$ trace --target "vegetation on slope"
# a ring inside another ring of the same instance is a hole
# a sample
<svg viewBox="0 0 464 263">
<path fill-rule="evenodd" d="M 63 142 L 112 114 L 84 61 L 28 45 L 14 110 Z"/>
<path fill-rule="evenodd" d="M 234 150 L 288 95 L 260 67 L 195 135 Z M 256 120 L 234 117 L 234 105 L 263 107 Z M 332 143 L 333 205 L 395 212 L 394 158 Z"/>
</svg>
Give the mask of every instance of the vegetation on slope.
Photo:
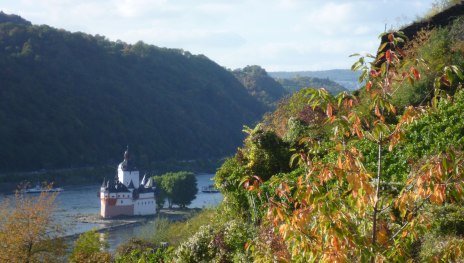
<svg viewBox="0 0 464 263">
<path fill-rule="evenodd" d="M 143 246 L 135 247 L 122 262 L 157 260 L 165 262 L 433 262 L 461 262 L 464 258 L 464 172 L 464 133 L 462 117 L 464 106 L 463 38 L 453 37 L 455 30 L 462 28 L 463 20 L 456 20 L 450 28 L 435 29 L 418 45 L 411 44 L 402 49 L 404 38 L 400 33 L 385 33 L 386 44 L 381 46 L 377 55 L 359 58 L 352 68 L 362 71 L 363 89 L 353 94 L 343 93 L 334 96 L 325 90 L 306 89 L 299 91 L 253 128 L 245 127 L 247 138 L 234 156 L 230 157 L 216 173 L 215 182 L 224 195 L 224 202 L 215 210 L 211 210 L 188 222 L 162 227 L 165 231 L 162 239 L 154 239 L 154 248 L 146 250 Z M 169 239 L 174 241 L 171 248 L 153 249 Z M 419 98 L 410 102 L 399 101 L 397 95 Z M 186 236 L 178 235 L 180 229 L 195 230 Z M 450 47 L 451 54 L 435 55 Z M 450 40 L 443 45 L 443 39 Z"/>
<path fill-rule="evenodd" d="M 261 102 L 270 107 L 274 107 L 277 102 L 289 93 L 281 85 L 268 75 L 266 71 L 262 68 L 256 65 L 248 66 L 242 69 L 236 69 L 232 71 L 234 75 L 243 85 L 246 89 L 248 93 L 252 96 L 256 98 Z"/>
<path fill-rule="evenodd" d="M 93 36 L 82 33 L 72 33 L 43 25 L 39 27 L 17 17 L 0 14 L 0 78 L 1 82 L 0 97 L 0 142 L 2 149 L 0 156 L 0 171 L 31 170 L 92 166 L 117 163 L 122 148 L 129 144 L 137 157 L 139 166 L 149 169 L 156 161 L 169 160 L 186 160 L 226 156 L 231 153 L 244 138 L 240 128 L 245 124 L 251 124 L 260 118 L 267 108 L 249 95 L 231 73 L 202 55 L 193 55 L 186 51 L 156 47 L 139 42 L 133 45 L 118 41 L 112 42 L 99 35 Z"/>
<path fill-rule="evenodd" d="M 399 261 L 414 260 L 418 262 L 462 260 L 464 242 L 462 238 L 463 170 L 464 165 L 462 115 L 464 92 L 461 87 L 464 82 L 462 56 L 464 51 L 454 48 L 452 53 L 442 57 L 443 49 L 462 46 L 462 39 L 452 37 L 453 30 L 462 27 L 458 19 L 451 28 L 436 29 L 419 45 L 410 44 L 404 51 L 399 49 L 400 37 L 387 33 L 387 47 L 370 63 L 363 57 L 354 67 L 367 72 L 364 89 L 354 95 L 342 94 L 335 97 L 322 90 L 302 90 L 283 103 L 258 126 L 246 129 L 248 136 L 243 146 L 218 170 L 215 180 L 224 195 L 224 201 L 217 214 L 226 220 L 240 218 L 251 228 L 245 252 L 249 261 L 299 261 L 303 262 L 366 261 Z M 216 232 L 220 227 L 210 224 L 209 236 L 200 231 L 198 238 L 190 240 L 188 254 L 215 260 L 221 254 L 207 248 L 219 237 L 228 238 Z M 411 97 L 414 93 L 420 98 L 411 105 L 397 102 L 400 97 Z M 447 44 L 441 46 L 440 39 L 450 39 Z M 434 246 L 434 239 L 441 241 L 440 246 Z"/>
</svg>

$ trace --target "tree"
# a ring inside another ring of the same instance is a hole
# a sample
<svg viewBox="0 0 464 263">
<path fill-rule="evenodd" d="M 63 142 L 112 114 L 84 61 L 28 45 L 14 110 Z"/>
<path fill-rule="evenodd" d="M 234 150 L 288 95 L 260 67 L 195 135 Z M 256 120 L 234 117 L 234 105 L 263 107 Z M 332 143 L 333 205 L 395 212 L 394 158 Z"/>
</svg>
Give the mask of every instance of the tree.
<svg viewBox="0 0 464 263">
<path fill-rule="evenodd" d="M 169 208 L 172 208 L 172 205 L 177 205 L 182 208 L 184 208 L 192 202 L 195 198 L 198 191 L 196 178 L 194 174 L 190 172 L 177 172 L 175 173 L 171 172 L 159 176 L 155 176 L 155 182 L 157 182 L 161 192 L 163 196 L 165 195 L 168 201 Z"/>
<path fill-rule="evenodd" d="M 62 238 L 57 237 L 60 232 L 59 226 L 53 222 L 52 212 L 54 208 L 55 193 L 42 192 L 39 196 L 27 196 L 20 191 L 17 191 L 13 200 L 7 199 L 3 200 L 0 204 L 0 262 L 62 262 L 65 254 L 65 244 Z"/>
<path fill-rule="evenodd" d="M 157 209 L 158 211 L 163 208 L 164 208 L 164 205 L 167 198 L 167 195 L 162 186 L 163 178 L 162 176 L 155 176 L 154 175 L 153 180 L 156 186 L 156 199 Z"/>
<path fill-rule="evenodd" d="M 197 182 L 196 178 L 194 174 L 189 172 L 178 172 L 175 176 L 175 182 L 174 187 L 172 193 L 172 202 L 182 208 L 184 208 L 192 202 L 195 198 L 197 193 L 198 193 Z"/>
<path fill-rule="evenodd" d="M 74 248 L 71 255 L 69 259 L 70 262 L 81 263 L 81 262 L 92 263 L 98 263 L 111 262 L 111 254 L 105 251 L 109 246 L 105 238 L 106 237 L 101 238 L 101 234 L 95 230 L 91 230 L 80 235 L 74 244 Z"/>
</svg>

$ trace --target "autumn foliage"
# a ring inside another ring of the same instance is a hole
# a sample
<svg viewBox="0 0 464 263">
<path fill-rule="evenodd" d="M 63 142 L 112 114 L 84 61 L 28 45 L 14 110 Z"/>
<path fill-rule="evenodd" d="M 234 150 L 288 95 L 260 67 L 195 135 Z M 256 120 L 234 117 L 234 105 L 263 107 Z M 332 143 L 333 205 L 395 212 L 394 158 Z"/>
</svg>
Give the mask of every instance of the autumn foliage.
<svg viewBox="0 0 464 263">
<path fill-rule="evenodd" d="M 0 205 L 0 262 L 63 262 L 65 253 L 65 244 L 61 238 L 57 238 L 60 232 L 60 227 L 53 222 L 52 213 L 54 207 L 55 193 L 42 192 L 39 196 L 28 196 L 19 191 L 15 194 L 15 198 L 3 200 Z"/>
<path fill-rule="evenodd" d="M 412 258 L 412 246 L 431 224 L 430 214 L 424 211 L 427 206 L 462 201 L 464 155 L 460 148 L 451 148 L 427 157 L 416 163 L 409 163 L 409 176 L 405 182 L 395 185 L 385 179 L 385 150 L 392 151 L 402 142 L 409 125 L 435 109 L 438 101 L 446 100 L 452 104 L 450 87 L 459 90 L 464 79 L 459 68 L 455 66 L 447 66 L 437 78 L 432 99 L 427 103 L 398 110 L 391 99 L 404 82 L 413 83 L 422 79 L 418 67 L 426 67 L 426 61 L 416 60 L 414 64 L 405 63 L 405 53 L 401 48 L 405 37 L 400 33 L 386 33 L 386 42 L 381 45 L 377 56 L 361 57 L 353 66 L 353 70 L 362 70 L 361 80 L 365 83 L 362 97 L 344 93 L 333 96 L 323 89 L 306 91 L 307 103 L 316 111 L 325 111 L 326 119 L 321 128 L 330 130 L 330 143 L 326 145 L 326 155 L 322 155 L 313 149 L 322 143 L 318 137 L 307 137 L 300 140 L 302 146 L 292 159 L 298 159 L 297 165 L 305 170 L 296 178 L 281 177 L 271 178 L 266 185 L 257 180 L 248 180 L 246 186 L 267 206 L 266 222 L 274 227 L 275 232 L 284 240 L 292 261 L 316 262 L 377 261 L 405 261 Z M 377 149 L 375 170 L 366 168 L 366 158 L 356 145 L 366 140 Z"/>
</svg>

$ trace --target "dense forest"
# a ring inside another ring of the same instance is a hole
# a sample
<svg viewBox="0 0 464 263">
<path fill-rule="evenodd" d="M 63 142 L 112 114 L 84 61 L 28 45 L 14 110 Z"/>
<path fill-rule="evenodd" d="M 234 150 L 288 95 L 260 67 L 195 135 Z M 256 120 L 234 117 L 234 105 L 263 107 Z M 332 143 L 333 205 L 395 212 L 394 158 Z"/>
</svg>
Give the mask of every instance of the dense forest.
<svg viewBox="0 0 464 263">
<path fill-rule="evenodd" d="M 334 88 L 334 93 L 342 90 L 339 86 L 327 80 L 312 79 L 284 80 L 287 90 L 261 67 L 254 66 L 228 71 L 202 55 L 194 55 L 184 50 L 161 48 L 141 42 L 132 45 L 119 41 L 113 42 L 100 35 L 94 36 L 78 32 L 74 33 L 44 25 L 38 26 L 16 15 L 8 15 L 2 12 L 0 16 L 0 95 L 0 140 L 3 150 L 0 154 L 0 172 L 42 171 L 49 170 L 103 166 L 117 163 L 122 149 L 129 144 L 137 157 L 138 165 L 146 169 L 152 169 L 176 161 L 204 160 L 209 163 L 232 153 L 244 138 L 241 129 L 243 125 L 252 125 L 262 117 L 265 112 L 274 109 L 280 100 L 299 88 L 294 87 L 288 88 L 288 82 L 296 81 L 295 85 L 304 86 Z"/>
<path fill-rule="evenodd" d="M 273 108 L 279 100 L 286 96 L 289 92 L 284 89 L 278 82 L 268 75 L 266 70 L 256 65 L 248 66 L 242 69 L 236 69 L 232 71 L 234 75 L 244 86 L 247 90 L 249 94 L 258 99 L 258 100 L 271 108 Z"/>
<path fill-rule="evenodd" d="M 141 42 L 131 45 L 120 41 L 112 42 L 101 36 L 69 32 L 44 25 L 37 26 L 17 16 L 0 13 L 0 144 L 2 148 L 0 155 L 0 172 L 95 166 L 118 163 L 123 148 L 129 144 L 137 157 L 138 165 L 149 170 L 155 161 L 218 158 L 231 154 L 243 139 L 242 126 L 252 124 L 259 119 L 268 108 L 251 96 L 235 77 L 228 71 L 202 55 L 194 55 L 182 50 L 161 48 Z"/>
</svg>

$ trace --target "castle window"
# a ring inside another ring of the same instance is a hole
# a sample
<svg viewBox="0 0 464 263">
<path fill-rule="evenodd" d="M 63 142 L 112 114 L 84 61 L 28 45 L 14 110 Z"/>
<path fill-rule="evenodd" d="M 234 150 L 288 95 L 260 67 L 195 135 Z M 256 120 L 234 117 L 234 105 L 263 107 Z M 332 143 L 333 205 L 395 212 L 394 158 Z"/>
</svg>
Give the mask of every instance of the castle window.
<svg viewBox="0 0 464 263">
<path fill-rule="evenodd" d="M 122 205 L 123 201 L 123 200 L 121 200 L 120 202 Z"/>
</svg>

